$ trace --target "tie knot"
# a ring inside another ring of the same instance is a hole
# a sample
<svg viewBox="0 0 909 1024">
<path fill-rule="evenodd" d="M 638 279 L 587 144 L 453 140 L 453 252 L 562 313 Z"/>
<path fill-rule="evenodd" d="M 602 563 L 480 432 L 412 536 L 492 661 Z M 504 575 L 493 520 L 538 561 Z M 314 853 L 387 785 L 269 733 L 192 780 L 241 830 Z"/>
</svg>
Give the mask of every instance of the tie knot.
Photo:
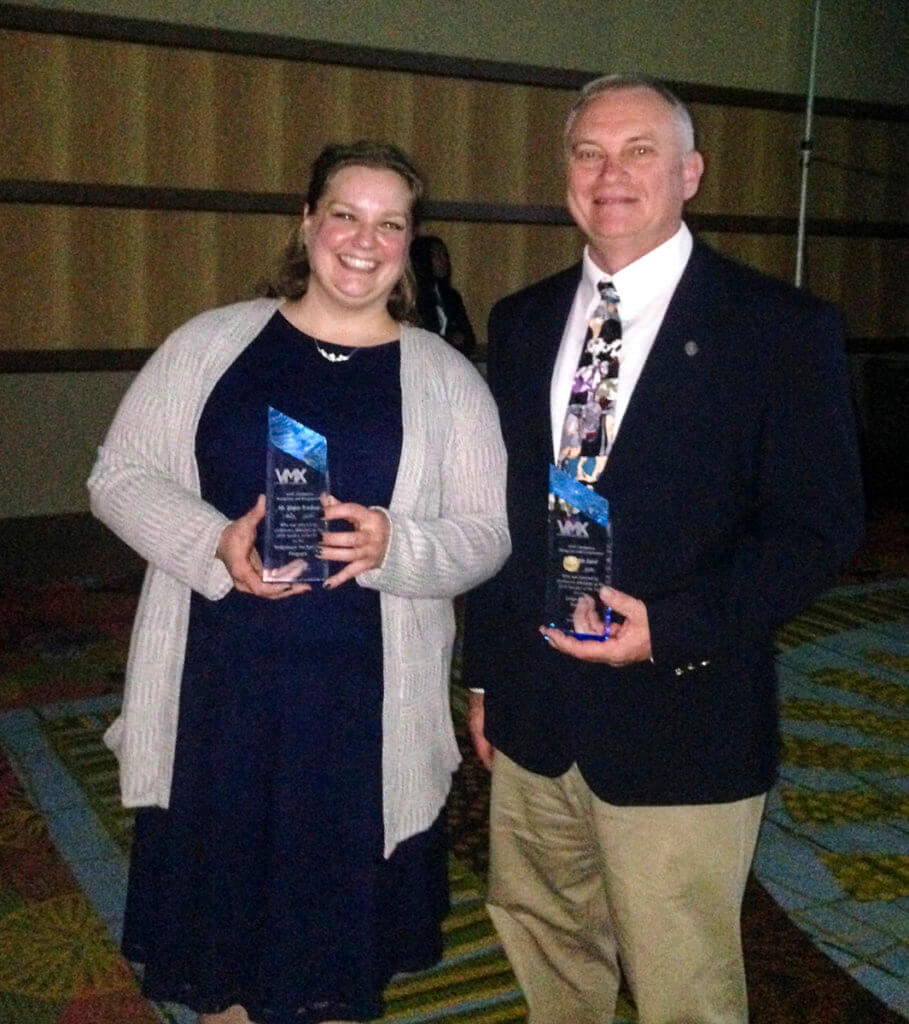
<svg viewBox="0 0 909 1024">
<path fill-rule="evenodd" d="M 597 285 L 598 289 L 603 300 L 614 304 L 618 304 L 620 300 L 614 285 L 612 281 L 600 281 Z"/>
</svg>

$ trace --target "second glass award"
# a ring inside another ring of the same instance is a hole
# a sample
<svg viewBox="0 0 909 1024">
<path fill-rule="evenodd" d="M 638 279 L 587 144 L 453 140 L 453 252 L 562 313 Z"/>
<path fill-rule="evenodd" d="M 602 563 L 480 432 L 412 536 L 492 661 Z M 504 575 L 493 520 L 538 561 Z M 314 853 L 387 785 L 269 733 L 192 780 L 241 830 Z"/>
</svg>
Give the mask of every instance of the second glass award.
<svg viewBox="0 0 909 1024">
<path fill-rule="evenodd" d="M 268 412 L 266 507 L 262 576 L 264 582 L 322 582 L 328 575 L 328 565 L 318 556 L 323 528 L 323 513 L 320 496 L 329 492 L 326 438 L 270 406 Z"/>
<path fill-rule="evenodd" d="M 546 584 L 546 624 L 580 639 L 604 640 L 609 636 L 610 610 L 604 607 L 598 593 L 601 586 L 610 584 L 612 543 L 608 501 L 555 466 L 549 466 L 548 557 Z"/>
</svg>

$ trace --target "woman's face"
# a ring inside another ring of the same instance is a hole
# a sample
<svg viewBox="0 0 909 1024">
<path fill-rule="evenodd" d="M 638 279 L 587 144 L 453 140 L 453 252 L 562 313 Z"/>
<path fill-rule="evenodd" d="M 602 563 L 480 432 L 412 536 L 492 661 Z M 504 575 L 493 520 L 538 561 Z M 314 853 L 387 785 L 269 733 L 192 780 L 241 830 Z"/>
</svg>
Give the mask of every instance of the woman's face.
<svg viewBox="0 0 909 1024">
<path fill-rule="evenodd" d="M 404 274 L 411 235 L 412 196 L 405 180 L 394 171 L 354 165 L 341 168 L 331 178 L 315 209 L 304 211 L 303 228 L 311 271 L 308 290 L 314 290 L 322 298 L 348 311 L 384 307 L 392 290 Z"/>
</svg>

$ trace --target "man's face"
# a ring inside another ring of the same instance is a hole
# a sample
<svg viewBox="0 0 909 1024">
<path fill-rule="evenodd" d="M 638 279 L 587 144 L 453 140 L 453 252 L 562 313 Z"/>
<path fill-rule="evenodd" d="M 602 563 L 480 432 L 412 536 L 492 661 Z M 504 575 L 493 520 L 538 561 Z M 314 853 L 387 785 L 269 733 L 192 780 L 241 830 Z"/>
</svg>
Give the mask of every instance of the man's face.
<svg viewBox="0 0 909 1024">
<path fill-rule="evenodd" d="M 592 259 L 607 272 L 614 273 L 670 238 L 679 228 L 684 202 L 696 193 L 703 170 L 703 160 L 697 151 L 686 153 L 672 109 L 659 94 L 638 86 L 607 91 L 591 101 L 576 117 L 567 146 L 567 207 L 588 240 Z"/>
</svg>

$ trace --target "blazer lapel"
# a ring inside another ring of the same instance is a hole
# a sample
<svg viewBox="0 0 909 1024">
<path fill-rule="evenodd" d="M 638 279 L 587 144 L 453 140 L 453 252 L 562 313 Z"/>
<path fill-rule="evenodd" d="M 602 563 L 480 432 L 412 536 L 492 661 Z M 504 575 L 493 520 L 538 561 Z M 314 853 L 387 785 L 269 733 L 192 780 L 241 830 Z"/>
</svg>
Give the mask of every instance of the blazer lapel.
<svg viewBox="0 0 909 1024">
<path fill-rule="evenodd" d="M 540 445 L 545 448 L 546 463 L 553 461 L 550 399 L 553 368 L 580 278 L 581 268 L 580 263 L 554 281 L 551 293 L 544 296 L 527 311 L 524 328 L 527 338 L 524 382 L 528 388 L 526 406 L 529 423 L 537 423 L 541 428 L 538 434 Z"/>
<path fill-rule="evenodd" d="M 717 308 L 723 304 L 714 298 L 705 277 L 704 264 L 709 258 L 709 250 L 696 241 L 690 258 L 668 307 L 627 408 L 603 475 L 604 482 L 619 473 L 627 461 L 632 470 L 643 446 L 651 443 L 661 430 L 672 429 L 668 413 L 679 414 L 673 397 L 681 382 L 697 370 L 697 361 L 705 345 L 709 345 Z"/>
</svg>

